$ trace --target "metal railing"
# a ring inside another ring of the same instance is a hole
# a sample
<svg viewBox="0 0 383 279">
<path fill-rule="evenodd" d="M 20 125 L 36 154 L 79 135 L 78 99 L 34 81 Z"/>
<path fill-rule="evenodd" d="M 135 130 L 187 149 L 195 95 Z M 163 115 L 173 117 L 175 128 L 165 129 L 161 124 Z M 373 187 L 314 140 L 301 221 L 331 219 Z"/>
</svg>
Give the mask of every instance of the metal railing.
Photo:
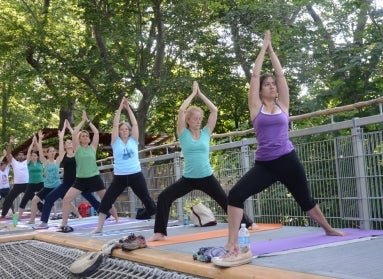
<svg viewBox="0 0 383 279">
<path fill-rule="evenodd" d="M 379 131 L 364 133 L 362 126 L 383 123 L 383 113 L 378 115 L 344 121 L 290 132 L 290 137 L 306 171 L 311 192 L 331 225 L 338 228 L 347 227 L 360 227 L 366 229 L 383 229 L 383 131 Z M 271 187 L 247 200 L 245 206 L 245 211 L 259 223 L 280 223 L 293 226 L 316 225 L 301 210 L 285 187 L 279 183 L 275 183 Z M 232 141 L 211 146 L 211 161 L 214 173 L 227 193 L 236 182 L 254 163 L 254 151 L 258 141 L 253 137 Z M 177 148 L 178 142 L 158 147 L 140 151 L 150 155 L 140 160 L 151 196 L 156 200 L 160 192 L 180 177 L 182 173 L 183 160 L 182 153 Z M 194 191 L 189 194 L 177 200 L 172 207 L 170 218 L 175 218 L 182 220 L 184 212 L 194 203 L 201 201 L 211 208 L 219 221 L 226 221 L 226 214 L 210 197 L 199 191 Z M 118 200 L 115 205 L 119 211 L 134 216 L 136 208 L 143 206 L 131 191 L 127 190 Z M 104 161 L 102 168 L 106 184 L 110 183 L 112 167 L 112 161 Z M 155 155 L 161 148 L 166 149 L 162 155 Z M 343 135 L 339 135 L 341 130 Z"/>
</svg>

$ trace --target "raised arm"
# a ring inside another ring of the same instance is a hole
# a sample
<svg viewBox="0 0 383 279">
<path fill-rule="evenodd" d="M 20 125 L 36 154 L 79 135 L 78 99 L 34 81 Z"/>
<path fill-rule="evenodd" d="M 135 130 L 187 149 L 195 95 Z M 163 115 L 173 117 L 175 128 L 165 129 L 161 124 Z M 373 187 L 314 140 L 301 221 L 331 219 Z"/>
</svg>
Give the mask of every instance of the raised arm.
<svg viewBox="0 0 383 279">
<path fill-rule="evenodd" d="M 88 121 L 88 118 L 85 111 L 83 111 L 82 114 L 82 119 L 80 123 L 73 129 L 72 136 L 72 141 L 74 150 L 76 150 L 79 144 L 78 141 L 78 136 L 79 132 L 86 121 Z"/>
<path fill-rule="evenodd" d="M 93 133 L 93 136 L 92 141 L 90 145 L 96 150 L 97 150 L 99 142 L 99 132 L 98 130 L 92 122 L 88 121 L 88 124 L 91 129 Z"/>
<path fill-rule="evenodd" d="M 268 30 L 265 35 L 261 49 L 256 59 L 253 67 L 248 98 L 248 104 L 250 115 L 250 119 L 253 120 L 258 113 L 262 104 L 260 97 L 260 79 L 261 71 L 266 51 L 270 43 L 270 33 Z"/>
<path fill-rule="evenodd" d="M 288 115 L 289 107 L 289 90 L 286 78 L 285 78 L 281 64 L 277 56 L 273 50 L 271 39 L 268 47 L 267 50 L 270 56 L 271 61 L 274 69 L 276 80 L 278 95 L 278 102 L 279 104 L 285 111 Z"/>
<path fill-rule="evenodd" d="M 192 92 L 184 101 L 180 107 L 178 112 L 177 129 L 177 134 L 180 135 L 182 131 L 186 128 L 186 124 L 185 117 L 186 110 L 190 104 L 193 98 L 197 95 L 198 91 L 198 84 L 195 80 L 193 83 L 193 88 Z"/>
<path fill-rule="evenodd" d="M 44 154 L 42 146 L 42 141 L 44 136 L 41 130 L 38 133 L 38 142 L 37 142 L 39 153 L 39 158 L 43 165 L 45 166 L 47 162 L 47 158 L 44 155 Z"/>
<path fill-rule="evenodd" d="M 206 126 L 211 134 L 213 131 L 215 127 L 217 119 L 218 111 L 217 107 L 200 91 L 199 86 L 197 96 L 206 104 L 209 109 L 210 112 Z"/>
<path fill-rule="evenodd" d="M 31 155 L 33 147 L 37 142 L 37 139 L 35 135 L 34 135 L 32 139 L 32 141 L 28 149 L 26 158 L 27 162 L 28 163 L 29 163 L 31 159 Z"/>
<path fill-rule="evenodd" d="M 116 110 L 114 118 L 112 131 L 111 136 L 111 142 L 112 144 L 116 141 L 119 136 L 119 125 L 121 116 L 121 112 L 124 107 L 124 103 L 125 97 L 123 97 L 117 110 Z"/>
<path fill-rule="evenodd" d="M 126 110 L 128 113 L 129 118 L 131 125 L 131 135 L 137 142 L 139 138 L 139 133 L 138 124 L 134 114 L 131 108 L 127 99 L 126 97 L 125 99 L 124 106 Z"/>
<path fill-rule="evenodd" d="M 2 156 L 0 157 L 0 161 L 1 163 L 4 159 L 5 158 L 7 157 L 7 150 L 4 149 L 3 152 Z M 7 163 L 8 164 L 9 164 L 8 160 Z"/>
<path fill-rule="evenodd" d="M 8 163 L 11 164 L 13 156 L 12 153 L 12 146 L 14 142 L 15 138 L 12 136 L 11 135 L 9 142 L 7 146 L 7 155 L 6 155 Z"/>
<path fill-rule="evenodd" d="M 57 158 L 56 157 L 56 161 L 59 165 L 61 163 L 62 159 L 63 159 L 65 154 L 64 143 L 64 139 L 65 131 L 67 127 L 67 120 L 65 120 L 64 123 L 62 130 L 58 130 L 59 146 L 59 154 Z"/>
</svg>

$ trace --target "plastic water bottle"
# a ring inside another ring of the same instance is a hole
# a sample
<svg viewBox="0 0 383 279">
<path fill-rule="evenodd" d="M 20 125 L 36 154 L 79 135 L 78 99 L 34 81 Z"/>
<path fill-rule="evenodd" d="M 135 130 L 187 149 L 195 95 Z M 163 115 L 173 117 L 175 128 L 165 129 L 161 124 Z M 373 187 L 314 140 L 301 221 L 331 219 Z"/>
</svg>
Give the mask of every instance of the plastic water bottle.
<svg viewBox="0 0 383 279">
<path fill-rule="evenodd" d="M 189 218 L 187 213 L 184 213 L 183 220 L 183 224 L 184 226 L 188 226 L 189 224 Z"/>
<path fill-rule="evenodd" d="M 238 235 L 238 243 L 240 252 L 245 253 L 250 249 L 250 233 L 246 227 L 246 223 L 242 223 Z"/>
<path fill-rule="evenodd" d="M 15 213 L 12 215 L 13 227 L 16 227 L 18 224 L 18 213 Z"/>
</svg>

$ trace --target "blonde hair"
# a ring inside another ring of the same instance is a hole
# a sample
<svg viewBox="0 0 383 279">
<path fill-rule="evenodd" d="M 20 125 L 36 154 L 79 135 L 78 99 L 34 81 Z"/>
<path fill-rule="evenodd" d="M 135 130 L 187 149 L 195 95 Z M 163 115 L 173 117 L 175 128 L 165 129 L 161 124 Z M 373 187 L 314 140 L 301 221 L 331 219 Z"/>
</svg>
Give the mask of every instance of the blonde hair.
<svg viewBox="0 0 383 279">
<path fill-rule="evenodd" d="M 195 113 L 200 113 L 203 119 L 204 114 L 203 110 L 200 107 L 196 106 L 189 106 L 186 111 L 185 114 L 185 120 L 187 128 L 188 126 L 187 120 Z"/>
<path fill-rule="evenodd" d="M 90 133 L 86 130 L 81 130 L 77 135 L 77 141 L 79 144 L 80 140 L 80 136 L 82 133 L 86 133 L 90 139 Z"/>
</svg>

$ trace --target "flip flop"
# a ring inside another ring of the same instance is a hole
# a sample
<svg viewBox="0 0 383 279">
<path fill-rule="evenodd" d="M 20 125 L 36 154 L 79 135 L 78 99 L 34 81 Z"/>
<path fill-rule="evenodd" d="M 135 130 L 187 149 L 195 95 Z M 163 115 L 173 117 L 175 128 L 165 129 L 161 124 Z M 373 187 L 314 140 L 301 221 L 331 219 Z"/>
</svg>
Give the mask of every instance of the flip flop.
<svg viewBox="0 0 383 279">
<path fill-rule="evenodd" d="M 60 227 L 58 231 L 57 229 L 57 232 L 68 233 L 73 232 L 74 230 L 72 227 L 68 226 L 62 226 L 64 227 Z"/>
</svg>

